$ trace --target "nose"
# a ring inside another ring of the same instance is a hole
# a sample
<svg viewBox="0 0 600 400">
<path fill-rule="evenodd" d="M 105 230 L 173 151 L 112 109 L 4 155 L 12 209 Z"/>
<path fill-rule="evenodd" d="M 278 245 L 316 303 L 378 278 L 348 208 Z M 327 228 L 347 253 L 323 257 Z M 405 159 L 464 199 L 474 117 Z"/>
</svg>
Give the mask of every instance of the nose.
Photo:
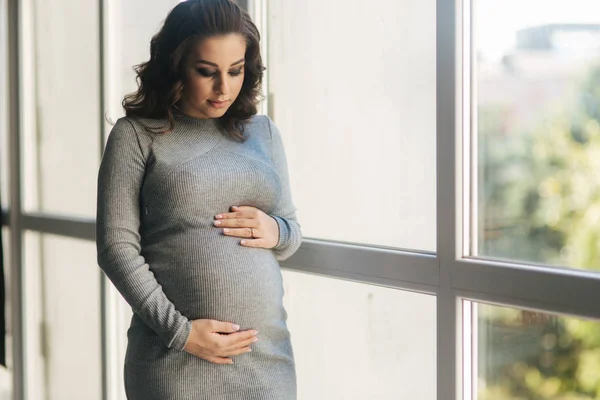
<svg viewBox="0 0 600 400">
<path fill-rule="evenodd" d="M 221 76 L 215 83 L 215 92 L 220 94 L 223 95 L 227 95 L 229 91 L 229 83 L 226 75 L 225 77 Z"/>
</svg>

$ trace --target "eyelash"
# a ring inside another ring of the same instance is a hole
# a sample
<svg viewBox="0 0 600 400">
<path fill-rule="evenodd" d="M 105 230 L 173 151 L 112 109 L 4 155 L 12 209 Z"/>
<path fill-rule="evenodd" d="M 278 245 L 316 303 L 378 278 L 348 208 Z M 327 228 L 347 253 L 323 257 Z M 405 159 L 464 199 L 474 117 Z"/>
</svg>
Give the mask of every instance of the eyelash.
<svg viewBox="0 0 600 400">
<path fill-rule="evenodd" d="M 208 70 L 200 68 L 196 70 L 203 76 L 206 77 L 213 77 L 217 75 L 217 73 L 215 72 L 211 72 Z M 238 69 L 240 70 L 228 72 L 230 76 L 240 76 L 242 73 L 242 69 Z"/>
</svg>

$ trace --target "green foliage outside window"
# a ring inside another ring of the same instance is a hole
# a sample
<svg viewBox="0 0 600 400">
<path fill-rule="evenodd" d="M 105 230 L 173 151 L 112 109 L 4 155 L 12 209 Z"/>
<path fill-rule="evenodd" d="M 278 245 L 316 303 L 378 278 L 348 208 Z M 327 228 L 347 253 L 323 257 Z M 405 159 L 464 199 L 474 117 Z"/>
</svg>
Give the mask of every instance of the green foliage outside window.
<svg viewBox="0 0 600 400">
<path fill-rule="evenodd" d="M 480 223 L 479 252 L 482 256 L 600 271 L 600 65 L 590 71 L 580 88 L 575 109 L 552 109 L 530 132 L 502 132 L 509 110 L 498 107 L 479 108 L 479 187 Z M 479 400 L 567 400 L 600 399 L 600 322 L 497 307 L 481 305 L 479 309 Z"/>
</svg>

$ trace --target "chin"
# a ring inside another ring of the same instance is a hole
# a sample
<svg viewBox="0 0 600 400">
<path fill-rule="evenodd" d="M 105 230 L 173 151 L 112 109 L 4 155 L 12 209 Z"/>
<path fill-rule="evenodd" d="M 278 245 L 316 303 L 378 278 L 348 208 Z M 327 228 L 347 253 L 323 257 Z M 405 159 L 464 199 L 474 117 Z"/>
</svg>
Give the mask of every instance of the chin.
<svg viewBox="0 0 600 400">
<path fill-rule="evenodd" d="M 228 108 L 227 109 L 215 110 L 211 111 L 210 115 L 217 117 L 221 117 L 222 116 L 227 112 Z"/>
</svg>

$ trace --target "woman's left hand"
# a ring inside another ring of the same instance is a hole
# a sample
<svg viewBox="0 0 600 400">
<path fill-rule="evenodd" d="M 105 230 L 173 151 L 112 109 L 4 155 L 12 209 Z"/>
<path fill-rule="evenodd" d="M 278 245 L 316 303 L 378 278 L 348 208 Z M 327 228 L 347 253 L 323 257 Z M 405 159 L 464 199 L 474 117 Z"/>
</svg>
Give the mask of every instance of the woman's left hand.
<svg viewBox="0 0 600 400">
<path fill-rule="evenodd" d="M 216 227 L 223 228 L 224 235 L 244 238 L 240 243 L 247 247 L 255 247 L 272 248 L 276 246 L 279 240 L 279 229 L 277 221 L 272 217 L 259 209 L 251 206 L 232 206 L 232 212 L 216 214 L 214 224 Z"/>
</svg>

